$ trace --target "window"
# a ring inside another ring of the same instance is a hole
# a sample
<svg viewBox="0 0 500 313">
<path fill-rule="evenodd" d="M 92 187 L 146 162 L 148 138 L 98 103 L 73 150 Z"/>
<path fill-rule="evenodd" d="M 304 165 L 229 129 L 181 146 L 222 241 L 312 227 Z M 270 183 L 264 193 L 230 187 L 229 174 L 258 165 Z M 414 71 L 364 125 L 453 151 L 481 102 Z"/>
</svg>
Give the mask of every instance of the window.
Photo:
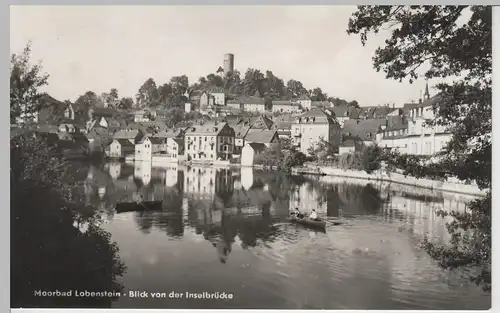
<svg viewBox="0 0 500 313">
<path fill-rule="evenodd" d="M 213 159 L 213 154 L 211 154 L 211 158 Z M 212 180 L 211 181 L 212 183 Z"/>
<path fill-rule="evenodd" d="M 203 138 L 205 139 L 205 143 L 207 141 L 208 137 Z"/>
</svg>

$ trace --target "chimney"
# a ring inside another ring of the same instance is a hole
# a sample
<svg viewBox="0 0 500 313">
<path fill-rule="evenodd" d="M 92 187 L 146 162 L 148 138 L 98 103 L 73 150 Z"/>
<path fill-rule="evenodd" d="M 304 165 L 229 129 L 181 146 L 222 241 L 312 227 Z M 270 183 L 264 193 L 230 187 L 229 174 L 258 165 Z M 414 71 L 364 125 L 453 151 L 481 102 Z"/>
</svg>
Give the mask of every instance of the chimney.
<svg viewBox="0 0 500 313">
<path fill-rule="evenodd" d="M 393 103 L 393 108 L 395 108 L 395 103 Z"/>
</svg>

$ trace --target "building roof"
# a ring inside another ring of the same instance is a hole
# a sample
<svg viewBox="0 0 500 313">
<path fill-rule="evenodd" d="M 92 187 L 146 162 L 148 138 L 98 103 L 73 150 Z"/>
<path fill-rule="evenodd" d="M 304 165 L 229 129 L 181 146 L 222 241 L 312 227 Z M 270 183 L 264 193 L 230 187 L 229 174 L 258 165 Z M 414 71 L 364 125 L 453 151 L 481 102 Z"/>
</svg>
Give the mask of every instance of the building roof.
<svg viewBox="0 0 500 313">
<path fill-rule="evenodd" d="M 156 145 L 161 144 L 163 144 L 165 142 L 165 138 L 155 137 L 148 137 L 152 144 Z"/>
<path fill-rule="evenodd" d="M 259 117 L 252 119 L 251 120 L 251 128 L 254 129 L 266 129 L 268 130 L 272 128 L 273 122 L 271 119 L 264 115 L 260 115 Z"/>
<path fill-rule="evenodd" d="M 443 100 L 443 97 L 439 94 L 434 96 L 429 99 L 428 99 L 417 105 L 418 108 L 430 107 L 442 100 Z"/>
<path fill-rule="evenodd" d="M 117 112 L 117 111 L 111 108 L 93 108 L 92 111 L 92 115 L 94 116 L 107 117 L 114 116 Z"/>
<path fill-rule="evenodd" d="M 339 145 L 342 147 L 355 147 L 357 143 L 358 144 L 362 143 L 362 140 L 360 138 L 356 137 L 349 137 L 349 139 L 343 140 L 343 142 Z"/>
<path fill-rule="evenodd" d="M 268 148 L 263 143 L 251 142 L 253 143 L 248 143 L 248 144 L 253 150 L 259 152 L 264 151 Z"/>
<path fill-rule="evenodd" d="M 365 120 L 346 120 L 344 123 L 344 127 L 342 131 L 344 136 L 358 136 L 361 140 L 366 141 L 374 140 L 376 135 L 382 127 L 387 125 L 387 121 L 384 119 L 369 119 Z"/>
<path fill-rule="evenodd" d="M 329 108 L 329 111 L 333 112 L 334 115 L 339 118 L 345 117 L 349 117 L 351 116 L 353 111 L 357 111 L 352 109 L 354 109 L 355 108 L 344 106 L 337 106 L 339 107 L 335 107 Z"/>
<path fill-rule="evenodd" d="M 311 107 L 315 107 L 322 108 L 320 107 L 328 108 L 332 106 L 332 104 L 328 101 L 312 101 L 311 103 Z"/>
<path fill-rule="evenodd" d="M 238 139 L 244 139 L 251 127 L 249 126 L 251 125 L 246 125 L 243 123 L 239 123 L 231 127 L 234 129 L 235 133 L 235 138 Z"/>
<path fill-rule="evenodd" d="M 114 141 L 118 142 L 120 145 L 121 146 L 134 146 L 134 145 L 130 140 L 126 139 L 115 139 Z"/>
<path fill-rule="evenodd" d="M 406 118 L 403 116 L 388 116 L 387 119 L 387 126 L 386 130 L 395 130 L 406 129 L 408 125 L 407 122 Z"/>
<path fill-rule="evenodd" d="M 275 130 L 250 130 L 245 137 L 245 141 L 249 142 L 264 143 L 271 143 L 274 138 L 277 137 L 277 131 Z"/>
<path fill-rule="evenodd" d="M 218 135 L 223 128 L 228 124 L 224 122 L 216 122 L 208 121 L 201 124 L 202 125 L 198 124 L 193 125 L 186 130 L 186 135 Z"/>
<path fill-rule="evenodd" d="M 292 122 L 284 121 L 278 121 L 273 125 L 273 129 L 280 130 L 290 130 L 291 128 Z"/>
<path fill-rule="evenodd" d="M 300 116 L 295 119 L 295 123 L 300 123 L 321 124 L 325 124 L 336 123 L 336 122 L 332 117 L 331 115 L 327 113 L 327 111 L 319 109 L 315 109 L 315 110 L 308 111 L 300 115 Z"/>
<path fill-rule="evenodd" d="M 235 99 L 233 100 L 227 100 L 227 104 L 240 104 L 241 106 L 242 102 L 238 99 Z"/>
<path fill-rule="evenodd" d="M 275 105 L 284 105 L 293 106 L 297 106 L 299 105 L 294 103 L 290 100 L 276 100 L 272 101 L 272 103 L 273 107 Z"/>
<path fill-rule="evenodd" d="M 114 139 L 133 139 L 137 136 L 140 131 L 139 129 L 132 129 L 128 130 L 122 129 L 115 132 L 115 134 L 113 136 Z"/>
<path fill-rule="evenodd" d="M 253 96 L 249 96 L 241 99 L 241 100 L 243 103 L 244 104 L 252 104 L 265 105 L 265 99 L 260 97 Z"/>
</svg>

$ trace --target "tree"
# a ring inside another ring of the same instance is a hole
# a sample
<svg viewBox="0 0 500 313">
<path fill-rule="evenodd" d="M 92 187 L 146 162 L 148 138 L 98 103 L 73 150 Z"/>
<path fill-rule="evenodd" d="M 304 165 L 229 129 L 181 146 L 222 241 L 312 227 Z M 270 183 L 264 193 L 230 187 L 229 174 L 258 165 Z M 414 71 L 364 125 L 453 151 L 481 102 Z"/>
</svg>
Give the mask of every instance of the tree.
<svg viewBox="0 0 500 313">
<path fill-rule="evenodd" d="M 31 64 L 31 44 L 29 42 L 21 54 L 12 54 L 10 64 L 10 120 L 11 124 L 16 123 L 18 118 L 23 116 L 24 122 L 32 122 L 34 114 L 40 111 L 41 107 L 41 101 L 42 93 L 39 92 L 39 89 L 47 84 L 49 75 L 42 72 L 42 67 L 41 62 L 35 65 Z"/>
<path fill-rule="evenodd" d="M 158 90 L 155 82 L 154 79 L 150 78 L 139 88 L 139 90 L 136 96 L 137 105 L 140 107 L 154 106 L 158 104 L 158 100 L 159 98 L 158 94 Z"/>
<path fill-rule="evenodd" d="M 107 107 L 113 108 L 117 108 L 117 107 L 119 103 L 119 96 L 118 91 L 116 88 L 112 88 L 108 94 L 106 101 Z"/>
<path fill-rule="evenodd" d="M 262 92 L 263 82 L 265 78 L 263 74 L 259 70 L 251 68 L 247 69 L 247 70 L 245 74 L 244 83 L 244 94 L 248 96 L 254 95 L 258 90 L 262 95 Z"/>
<path fill-rule="evenodd" d="M 307 92 L 307 90 L 300 81 L 299 81 L 291 79 L 287 82 L 287 90 L 291 93 L 293 97 L 297 97 L 301 95 L 302 94 Z"/>
<path fill-rule="evenodd" d="M 120 293 L 124 289 L 115 279 L 123 274 L 125 267 L 119 259 L 118 248 L 110 239 L 110 234 L 104 231 L 100 226 L 101 219 L 95 208 L 82 205 L 81 186 L 79 180 L 81 164 L 75 165 L 68 162 L 61 157 L 57 138 L 49 140 L 50 136 L 31 131 L 29 127 L 23 127 L 17 135 L 10 137 L 10 153 L 11 247 L 11 307 L 109 307 L 116 298 L 68 297 L 39 297 L 32 290 L 106 290 Z M 47 84 L 47 76 L 40 73 L 29 61 L 29 45 L 21 57 L 15 55 L 11 75 L 11 108 L 25 103 L 36 112 L 36 105 L 40 95 L 39 88 Z M 63 254 L 64 258 L 53 258 Z M 81 226 L 87 226 L 85 231 Z"/>
<path fill-rule="evenodd" d="M 347 104 L 349 107 L 360 108 L 360 107 L 357 101 L 356 100 L 352 100 L 354 101 L 351 101 Z"/>
<path fill-rule="evenodd" d="M 127 110 L 132 108 L 134 104 L 133 99 L 129 97 L 125 97 L 121 99 L 119 103 L 118 108 L 122 109 Z"/>
<path fill-rule="evenodd" d="M 223 87 L 223 79 L 219 76 L 214 74 L 210 74 L 206 76 L 206 78 L 207 82 L 205 88 L 219 87 Z"/>
<path fill-rule="evenodd" d="M 447 126 L 453 135 L 451 140 L 442 153 L 442 159 L 433 165 L 443 169 L 443 175 L 457 177 L 462 180 L 475 181 L 479 187 L 488 190 L 487 197 L 469 204 L 470 212 L 463 214 L 453 214 L 455 219 L 448 229 L 453 235 L 452 248 L 433 245 L 428 239 L 424 242 L 426 250 L 446 268 L 462 268 L 479 267 L 479 272 L 466 274 L 488 291 L 491 287 L 491 130 L 492 37 L 492 7 L 485 6 L 360 6 L 350 19 L 347 33 L 360 35 L 362 44 L 366 43 L 369 33 L 377 33 L 384 28 L 393 29 L 390 38 L 386 40 L 385 46 L 377 49 L 373 58 L 373 63 L 376 70 L 385 72 L 387 78 L 396 79 L 400 81 L 407 80 L 411 83 L 419 78 L 422 70 L 426 79 L 439 78 L 449 78 L 451 83 L 442 82 L 435 86 L 439 93 L 439 98 L 432 107 L 437 118 L 429 123 Z M 466 9 L 470 11 L 471 17 L 464 23 L 456 23 Z M 472 235 L 465 232 L 460 232 L 459 229 L 473 229 Z"/>
<path fill-rule="evenodd" d="M 185 94 L 188 89 L 189 85 L 188 77 L 186 75 L 182 75 L 180 76 L 175 76 L 170 79 L 170 84 L 172 88 L 172 94 L 175 95 L 180 96 Z"/>
<path fill-rule="evenodd" d="M 87 91 L 84 95 L 78 97 L 76 101 L 75 102 L 76 111 L 75 113 L 75 117 L 82 120 L 87 121 L 89 117 L 88 114 L 89 110 L 98 107 L 100 102 L 98 97 L 95 93 L 91 91 Z"/>
<path fill-rule="evenodd" d="M 314 89 L 313 89 L 310 94 L 311 94 L 311 100 L 314 101 L 324 101 L 327 99 L 327 95 L 321 90 L 322 89 L 318 87 Z"/>
<path fill-rule="evenodd" d="M 173 94 L 173 88 L 171 84 L 167 83 L 164 84 L 157 88 L 159 89 L 158 90 L 159 102 L 165 104 L 167 103 L 172 96 Z"/>
</svg>

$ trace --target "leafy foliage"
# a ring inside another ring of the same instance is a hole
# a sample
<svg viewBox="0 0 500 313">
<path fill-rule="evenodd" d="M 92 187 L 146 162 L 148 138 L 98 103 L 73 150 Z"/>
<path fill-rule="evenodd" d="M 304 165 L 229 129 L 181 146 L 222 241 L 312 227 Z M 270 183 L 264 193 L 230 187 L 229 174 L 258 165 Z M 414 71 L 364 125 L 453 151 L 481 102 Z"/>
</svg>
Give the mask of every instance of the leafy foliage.
<svg viewBox="0 0 500 313">
<path fill-rule="evenodd" d="M 435 87 L 439 92 L 438 101 L 434 101 L 433 108 L 436 118 L 430 124 L 445 125 L 452 131 L 453 136 L 439 161 L 427 164 L 423 167 L 421 162 L 405 155 L 394 162 L 406 162 L 406 173 L 417 176 L 425 175 L 446 177 L 453 176 L 463 180 L 475 181 L 481 189 L 491 189 L 491 120 L 492 102 L 491 93 L 492 71 L 492 6 L 360 6 L 349 21 L 347 33 L 352 34 L 359 34 L 364 45 L 367 41 L 369 33 L 377 33 L 383 29 L 393 29 L 390 38 L 386 40 L 385 47 L 379 47 L 375 52 L 373 63 L 376 70 L 386 72 L 386 77 L 402 81 L 407 79 L 410 83 L 419 78 L 422 67 L 427 67 L 424 73 L 425 78 L 450 78 L 452 83 L 440 83 Z M 489 204 L 491 200 L 491 192 L 487 197 L 469 204 L 470 211 L 462 215 L 454 214 L 455 221 L 450 224 L 449 229 L 453 236 L 451 248 L 437 247 L 427 240 L 424 245 L 427 251 L 446 268 L 460 268 L 467 271 L 472 267 L 480 267 L 479 274 L 472 275 L 474 280 L 489 291 L 491 276 L 491 229 Z M 463 230 L 471 229 L 474 236 L 456 235 L 459 228 Z M 470 16 L 464 24 L 459 20 L 467 10 Z"/>
<path fill-rule="evenodd" d="M 68 297 L 41 297 L 34 294 L 35 290 L 97 290 L 120 291 L 124 288 L 117 281 L 117 277 L 124 273 L 125 267 L 118 257 L 118 248 L 110 239 L 110 234 L 100 228 L 101 219 L 94 208 L 82 205 L 81 187 L 78 179 L 81 167 L 72 165 L 60 157 L 56 146 L 50 141 L 50 137 L 31 131 L 29 124 L 11 134 L 10 149 L 11 165 L 10 169 L 11 231 L 11 307 L 111 307 L 112 298 Z M 14 58 L 14 67 L 18 74 L 27 69 L 31 76 L 27 79 L 20 75 L 22 83 L 11 84 L 11 110 L 15 111 L 17 106 L 34 103 L 39 93 L 38 88 L 46 83 L 46 76 L 41 75 L 29 63 L 29 46 L 21 59 Z M 18 72 L 21 64 L 22 70 Z"/>
<path fill-rule="evenodd" d="M 20 117 L 23 117 L 25 123 L 33 122 L 33 117 L 41 108 L 41 98 L 43 94 L 38 89 L 46 85 L 49 75 L 42 72 L 41 62 L 35 65 L 31 64 L 31 43 L 28 43 L 23 52 L 19 54 L 12 54 L 10 62 L 10 120 L 11 124 L 15 124 Z"/>
</svg>

